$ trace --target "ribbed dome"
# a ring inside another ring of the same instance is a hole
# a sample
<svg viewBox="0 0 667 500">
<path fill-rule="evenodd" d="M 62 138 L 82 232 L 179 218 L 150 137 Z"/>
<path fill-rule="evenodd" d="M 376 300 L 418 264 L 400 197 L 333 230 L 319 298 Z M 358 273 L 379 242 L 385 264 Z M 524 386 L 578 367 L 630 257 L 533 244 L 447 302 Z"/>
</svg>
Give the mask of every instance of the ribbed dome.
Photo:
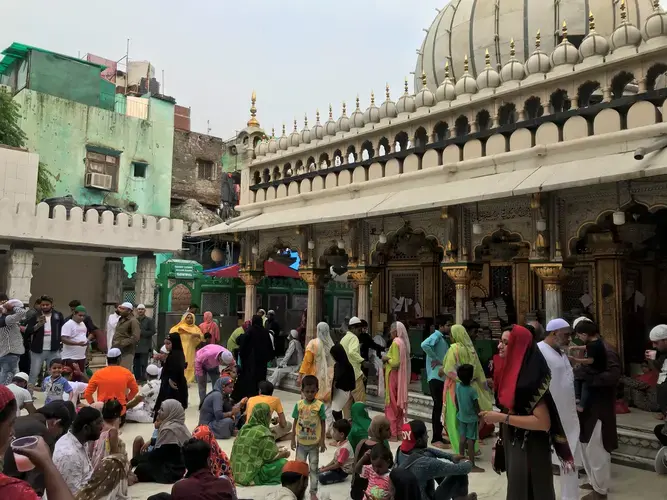
<svg viewBox="0 0 667 500">
<path fill-rule="evenodd" d="M 310 135 L 311 141 L 314 141 L 323 139 L 324 133 L 324 128 L 320 122 L 320 118 L 319 109 L 316 112 L 316 123 L 312 130 L 311 128 Z"/>
<path fill-rule="evenodd" d="M 449 75 L 449 62 L 447 61 L 445 65 L 445 76 L 443 81 L 440 85 L 436 91 L 435 95 L 437 102 L 449 101 L 453 101 L 456 97 L 455 85 Z"/>
<path fill-rule="evenodd" d="M 523 64 L 517 60 L 514 39 L 511 39 L 510 44 L 510 60 L 502 67 L 500 75 L 502 82 L 521 81 L 525 76 L 525 69 Z"/>
<path fill-rule="evenodd" d="M 363 113 L 360 108 L 360 101 L 357 95 L 356 102 L 356 106 L 355 110 L 350 117 L 351 128 L 363 128 L 365 124 Z"/>
<path fill-rule="evenodd" d="M 297 129 L 297 121 L 295 118 L 294 123 L 294 129 L 293 131 L 288 138 L 290 147 L 298 147 L 300 144 L 300 135 Z"/>
<path fill-rule="evenodd" d="M 457 82 L 455 87 L 457 98 L 467 94 L 475 94 L 478 89 L 477 84 L 475 78 L 472 77 L 468 71 L 468 59 L 465 55 L 464 62 L 464 72 L 460 79 Z"/>
<path fill-rule="evenodd" d="M 275 136 L 275 129 L 272 128 L 272 133 L 268 143 L 268 152 L 271 153 L 276 153 L 278 149 L 278 143 Z"/>
<path fill-rule="evenodd" d="M 342 114 L 339 118 L 336 124 L 336 128 L 337 132 L 349 132 L 351 127 L 350 126 L 350 121 L 346 114 L 346 105 L 343 101 L 342 110 Z"/>
<path fill-rule="evenodd" d="M 287 150 L 289 146 L 289 141 L 287 136 L 286 135 L 286 128 L 284 123 L 282 126 L 282 134 L 278 141 L 278 146 L 280 150 Z"/>
<path fill-rule="evenodd" d="M 620 12 L 621 22 L 611 35 L 610 41 L 612 52 L 620 48 L 632 46 L 636 47 L 639 46 L 642 40 L 642 36 L 639 29 L 628 21 L 627 12 L 627 8 L 625 0 L 621 0 L 620 5 Z"/>
<path fill-rule="evenodd" d="M 551 56 L 551 63 L 554 68 L 559 66 L 570 65 L 574 65 L 578 63 L 580 54 L 577 48 L 568 41 L 567 36 L 568 30 L 566 22 L 564 20 L 562 30 L 562 41 L 554 50 Z"/>
<path fill-rule="evenodd" d="M 387 83 L 386 90 L 386 100 L 380 107 L 380 111 L 379 115 L 381 119 L 386 118 L 395 118 L 398 113 L 396 105 L 390 98 L 390 89 Z"/>
<path fill-rule="evenodd" d="M 659 0 L 654 0 L 653 4 L 654 11 L 647 19 L 642 32 L 644 39 L 647 40 L 664 36 L 667 36 L 667 14 L 660 6 Z"/>
<path fill-rule="evenodd" d="M 500 86 L 501 82 L 500 76 L 497 71 L 492 68 L 491 63 L 490 55 L 487 48 L 485 56 L 485 67 L 479 74 L 476 80 L 478 90 L 481 90 L 489 88 L 496 88 Z"/>
<path fill-rule="evenodd" d="M 304 116 L 304 127 L 301 132 L 301 143 L 304 144 L 309 144 L 311 141 L 311 135 L 310 131 L 308 127 L 308 123 L 307 116 Z"/>
<path fill-rule="evenodd" d="M 609 51 L 609 43 L 606 38 L 599 34 L 595 30 L 595 20 L 592 11 L 589 16 L 589 34 L 584 39 L 580 45 L 579 50 L 582 59 L 584 59 L 595 56 L 601 56 L 603 57 L 607 55 Z"/>
<path fill-rule="evenodd" d="M 425 83 L 426 77 L 425 73 L 422 76 L 422 88 L 415 97 L 415 104 L 418 109 L 426 107 L 433 107 L 436 103 L 436 99 L 435 95 L 428 87 Z"/>
<path fill-rule="evenodd" d="M 365 123 L 380 123 L 380 113 L 379 109 L 375 104 L 375 99 L 374 94 L 372 91 L 371 94 L 370 105 L 364 113 L 364 119 Z"/>
<path fill-rule="evenodd" d="M 410 95 L 408 85 L 408 81 L 406 78 L 405 82 L 404 93 L 399 99 L 396 104 L 396 107 L 399 114 L 404 113 L 410 113 L 414 112 L 416 108 L 415 104 L 415 100 L 414 96 Z"/>
<path fill-rule="evenodd" d="M 268 150 L 268 146 L 265 140 L 263 138 L 257 145 L 254 149 L 255 155 L 258 157 L 265 156 Z"/>
<path fill-rule="evenodd" d="M 329 105 L 329 116 L 328 120 L 325 124 L 324 127 L 324 131 L 325 135 L 330 136 L 335 136 L 337 130 L 336 129 L 336 123 L 333 119 L 332 107 L 333 106 Z"/>
<path fill-rule="evenodd" d="M 463 56 L 468 53 L 470 60 L 470 73 L 476 75 L 483 69 L 485 48 L 489 48 L 500 67 L 508 63 L 510 56 L 509 39 L 514 36 L 516 43 L 516 56 L 519 61 L 526 61 L 532 51 L 532 36 L 539 29 L 550 36 L 545 36 L 543 50 L 549 55 L 559 42 L 550 34 L 558 32 L 563 20 L 567 20 L 571 38 L 587 35 L 588 8 L 599 15 L 597 30 L 602 36 L 609 37 L 614 30 L 614 17 L 609 10 L 614 4 L 609 0 L 567 1 L 561 0 L 555 8 L 554 1 L 541 1 L 537 0 L 523 1 L 510 0 L 460 1 L 449 1 L 437 14 L 425 37 L 419 52 L 415 69 L 415 93 L 421 89 L 421 74 L 425 71 L 429 88 L 434 92 L 444 80 L 444 61 L 450 61 L 450 75 L 455 81 L 460 79 L 463 72 Z M 643 26 L 648 16 L 653 12 L 652 0 L 634 0 L 628 3 L 629 17 L 637 26 Z"/>
<path fill-rule="evenodd" d="M 543 73 L 547 73 L 551 69 L 551 64 L 549 56 L 541 50 L 541 33 L 539 29 L 536 36 L 535 50 L 528 59 L 525 64 L 525 70 L 528 75 Z"/>
</svg>

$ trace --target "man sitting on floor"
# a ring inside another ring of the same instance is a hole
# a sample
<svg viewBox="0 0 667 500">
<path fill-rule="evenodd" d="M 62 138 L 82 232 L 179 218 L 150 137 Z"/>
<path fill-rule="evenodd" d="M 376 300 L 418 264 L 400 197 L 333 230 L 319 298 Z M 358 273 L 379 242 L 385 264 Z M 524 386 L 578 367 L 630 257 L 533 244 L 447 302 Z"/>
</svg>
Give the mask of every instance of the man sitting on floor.
<svg viewBox="0 0 667 500">
<path fill-rule="evenodd" d="M 259 384 L 259 395 L 249 398 L 246 406 L 245 421 L 249 421 L 253 409 L 256 404 L 263 403 L 267 404 L 271 410 L 271 417 L 275 412 L 278 417 L 271 420 L 275 425 L 270 428 L 276 440 L 279 441 L 288 437 L 291 431 L 291 423 L 287 422 L 281 402 L 278 397 L 273 396 L 274 388 L 273 384 L 267 381 L 261 381 Z"/>
<path fill-rule="evenodd" d="M 154 423 L 154 407 L 161 388 L 161 382 L 158 377 L 159 373 L 159 368 L 153 364 L 149 364 L 145 370 L 147 381 L 141 388 L 138 393 L 127 405 L 126 420 L 129 422 L 150 423 Z"/>
</svg>

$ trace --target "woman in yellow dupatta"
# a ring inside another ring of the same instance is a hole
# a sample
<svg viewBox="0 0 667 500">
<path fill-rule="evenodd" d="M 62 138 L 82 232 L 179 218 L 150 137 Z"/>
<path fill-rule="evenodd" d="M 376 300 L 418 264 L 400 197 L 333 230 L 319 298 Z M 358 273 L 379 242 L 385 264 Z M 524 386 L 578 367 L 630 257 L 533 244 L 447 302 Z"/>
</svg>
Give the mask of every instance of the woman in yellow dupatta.
<svg viewBox="0 0 667 500">
<path fill-rule="evenodd" d="M 477 390 L 479 406 L 482 411 L 491 411 L 493 404 L 493 394 L 487 383 L 486 377 L 473 344 L 465 328 L 461 324 L 452 325 L 451 333 L 452 344 L 449 348 L 443 362 L 441 370 L 446 377 L 443 398 L 444 421 L 452 448 L 456 454 L 459 449 L 459 437 L 456 413 L 457 413 L 456 398 L 455 394 L 457 377 L 457 368 L 464 364 L 470 364 L 475 368 L 471 385 Z M 479 445 L 477 441 L 476 450 Z"/>
<path fill-rule="evenodd" d="M 185 376 L 188 383 L 194 382 L 195 378 L 195 359 L 196 347 L 201 341 L 203 337 L 201 330 L 195 323 L 195 316 L 191 313 L 186 313 L 180 322 L 170 329 L 170 333 L 176 333 L 180 335 L 187 364 L 185 372 Z"/>
</svg>

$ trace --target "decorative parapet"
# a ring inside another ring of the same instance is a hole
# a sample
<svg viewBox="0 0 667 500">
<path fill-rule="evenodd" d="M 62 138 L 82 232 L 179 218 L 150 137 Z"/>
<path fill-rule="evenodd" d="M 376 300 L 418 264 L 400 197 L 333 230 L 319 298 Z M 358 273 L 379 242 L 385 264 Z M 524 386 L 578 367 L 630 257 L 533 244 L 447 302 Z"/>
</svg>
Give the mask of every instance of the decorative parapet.
<svg viewBox="0 0 667 500">
<path fill-rule="evenodd" d="M 4 221 L 0 226 L 0 240 L 31 242 L 35 244 L 82 247 L 115 250 L 170 252 L 180 250 L 183 232 L 183 222 L 180 220 L 122 213 L 115 216 L 111 211 L 106 211 L 101 214 L 93 208 L 85 212 L 79 207 L 69 209 L 61 205 L 55 206 L 50 217 L 50 206 L 43 202 L 36 206 L 30 201 L 23 201 L 15 205 L 11 200 L 4 198 L 0 201 L 0 218 Z"/>
</svg>

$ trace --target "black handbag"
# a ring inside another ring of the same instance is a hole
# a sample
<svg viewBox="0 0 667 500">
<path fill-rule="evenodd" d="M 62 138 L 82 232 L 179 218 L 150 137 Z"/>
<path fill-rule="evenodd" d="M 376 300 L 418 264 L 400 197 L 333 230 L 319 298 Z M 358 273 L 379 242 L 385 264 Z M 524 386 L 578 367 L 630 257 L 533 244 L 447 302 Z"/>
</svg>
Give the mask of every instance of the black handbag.
<svg viewBox="0 0 667 500">
<path fill-rule="evenodd" d="M 504 447 L 504 443 L 501 435 L 500 434 L 493 446 L 492 453 L 492 457 L 491 461 L 493 470 L 499 475 L 506 472 L 506 459 Z M 501 431 L 502 434 L 502 428 Z"/>
</svg>

